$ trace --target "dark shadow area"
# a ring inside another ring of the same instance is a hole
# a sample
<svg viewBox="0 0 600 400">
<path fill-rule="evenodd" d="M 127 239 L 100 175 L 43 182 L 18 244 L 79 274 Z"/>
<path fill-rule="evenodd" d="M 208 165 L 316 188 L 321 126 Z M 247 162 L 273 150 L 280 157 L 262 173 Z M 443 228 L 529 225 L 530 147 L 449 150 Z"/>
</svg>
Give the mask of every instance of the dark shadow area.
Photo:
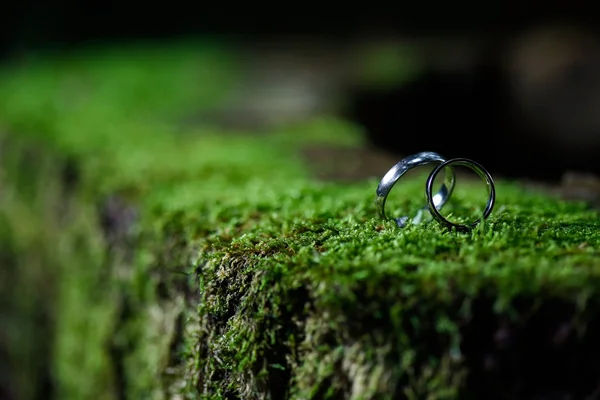
<svg viewBox="0 0 600 400">
<path fill-rule="evenodd" d="M 500 65 L 489 63 L 467 71 L 449 71 L 429 70 L 402 87 L 384 90 L 364 89 L 356 90 L 347 113 L 349 117 L 366 128 L 369 141 L 374 146 L 399 155 L 407 155 L 426 150 L 436 151 L 449 158 L 462 157 L 478 160 L 493 174 L 507 177 L 554 181 L 559 179 L 565 171 L 570 170 L 600 173 L 600 165 L 597 161 L 600 147 L 595 141 L 588 146 L 569 149 L 543 139 L 546 134 L 543 127 L 530 123 L 517 106 L 511 94 L 507 74 L 503 72 Z M 600 136 L 600 132 L 592 132 L 591 136 Z"/>
<path fill-rule="evenodd" d="M 600 347 L 596 339 L 600 333 L 600 318 L 590 315 L 589 323 L 584 325 L 578 322 L 574 305 L 569 304 L 558 298 L 546 302 L 540 307 L 535 307 L 535 300 L 523 298 L 514 302 L 519 316 L 518 320 L 510 320 L 506 317 L 498 317 L 492 312 L 494 300 L 481 297 L 474 302 L 472 321 L 463 328 L 463 352 L 466 366 L 470 371 L 464 391 L 465 399 L 596 399 L 600 394 L 600 365 L 597 357 Z"/>
<path fill-rule="evenodd" d="M 437 11 L 444 18 L 432 18 L 433 12 L 428 4 L 413 3 L 383 8 L 370 6 L 360 3 L 345 5 L 343 11 L 339 6 L 320 4 L 318 9 L 309 4 L 296 4 L 292 8 L 263 4 L 236 5 L 235 9 L 216 3 L 207 3 L 194 7 L 183 1 L 172 1 L 167 4 L 136 1 L 120 2 L 84 3 L 71 0 L 53 1 L 29 0 L 13 1 L 3 3 L 0 13 L 0 52 L 4 55 L 34 48 L 61 48 L 84 45 L 94 42 L 107 42 L 116 43 L 126 40 L 161 39 L 190 35 L 232 35 L 240 39 L 275 40 L 287 35 L 313 35 L 319 38 L 343 38 L 359 36 L 369 31 L 406 35 L 464 35 L 478 37 L 506 37 L 534 25 L 557 19 L 569 21 L 594 28 L 600 12 L 594 7 L 539 7 L 538 3 L 520 4 L 518 8 L 508 7 L 503 3 L 488 4 L 480 9 L 470 6 L 468 14 L 453 5 L 447 8 L 440 7 Z"/>
</svg>

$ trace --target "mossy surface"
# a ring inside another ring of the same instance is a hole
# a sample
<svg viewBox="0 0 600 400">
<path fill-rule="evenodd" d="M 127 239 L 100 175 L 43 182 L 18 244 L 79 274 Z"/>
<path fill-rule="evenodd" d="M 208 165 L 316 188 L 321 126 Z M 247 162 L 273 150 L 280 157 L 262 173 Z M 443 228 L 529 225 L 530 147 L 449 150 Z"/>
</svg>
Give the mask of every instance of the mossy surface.
<svg viewBox="0 0 600 400">
<path fill-rule="evenodd" d="M 374 398 L 528 398 L 566 392 L 577 398 L 591 394 L 600 369 L 598 348 L 600 271 L 598 213 L 579 203 L 565 202 L 525 190 L 515 183 L 497 181 L 497 207 L 486 224 L 470 233 L 450 232 L 433 223 L 402 228 L 378 218 L 373 201 L 377 179 L 347 183 L 317 181 L 313 171 L 327 166 L 308 164 L 299 151 L 305 145 L 330 144 L 351 148 L 362 146 L 360 131 L 350 124 L 327 116 L 259 135 L 220 131 L 217 127 L 181 125 L 180 121 L 190 114 L 217 104 L 226 87 L 237 79 L 235 58 L 217 46 L 201 44 L 180 49 L 131 49 L 121 52 L 96 52 L 5 69 L 0 82 L 0 121 L 12 158 L 3 157 L 3 189 L 15 194 L 4 199 L 2 241 L 10 270 L 3 293 L 11 303 L 9 318 L 16 331 L 8 336 L 12 364 L 22 361 L 9 376 L 11 391 L 50 390 L 58 398 L 237 398 L 241 399 Z M 423 205 L 423 176 L 402 180 L 403 207 L 415 209 Z M 463 190 L 456 197 L 456 210 L 480 206 L 481 186 L 458 180 Z M 64 165 L 75 161 L 78 173 L 76 189 L 65 191 Z M 31 322 L 38 313 L 44 317 L 45 328 L 35 332 Z M 127 205 L 135 205 L 136 224 L 127 226 Z M 40 154 L 30 168 L 25 168 L 31 148 Z"/>
</svg>

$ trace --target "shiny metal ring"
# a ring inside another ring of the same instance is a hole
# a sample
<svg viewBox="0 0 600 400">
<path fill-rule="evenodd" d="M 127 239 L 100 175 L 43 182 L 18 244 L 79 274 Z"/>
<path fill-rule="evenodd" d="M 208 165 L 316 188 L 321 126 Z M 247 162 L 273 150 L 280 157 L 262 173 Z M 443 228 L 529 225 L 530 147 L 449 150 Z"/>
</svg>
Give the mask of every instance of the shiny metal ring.
<svg viewBox="0 0 600 400">
<path fill-rule="evenodd" d="M 480 164 L 472 160 L 464 158 L 457 158 L 445 161 L 437 166 L 431 173 L 428 178 L 426 184 L 426 194 L 428 206 L 433 218 L 441 224 L 449 228 L 455 228 L 459 230 L 468 230 L 476 227 L 479 223 L 490 215 L 493 209 L 495 202 L 495 188 L 493 180 L 488 171 Z M 438 174 L 442 169 L 450 167 L 451 165 L 468 167 L 472 170 L 486 182 L 488 193 L 488 200 L 482 216 L 474 222 L 467 225 L 453 223 L 442 216 L 439 211 L 435 197 L 438 195 L 432 197 L 432 187 Z"/>
<path fill-rule="evenodd" d="M 380 215 L 383 219 L 387 219 L 385 211 L 385 205 L 387 197 L 392 188 L 401 177 L 410 170 L 417 167 L 432 164 L 442 164 L 446 159 L 434 152 L 422 152 L 406 157 L 395 165 L 387 172 L 378 185 L 376 192 L 376 204 Z M 445 179 L 439 191 L 433 196 L 432 201 L 439 210 L 448 200 L 454 187 L 455 181 L 454 171 L 449 167 L 445 173 Z M 393 218 L 400 227 L 404 226 L 409 220 L 409 216 L 401 216 L 403 217 Z M 428 209 L 427 203 L 413 219 L 412 223 L 418 223 L 422 217 L 423 211 Z"/>
</svg>

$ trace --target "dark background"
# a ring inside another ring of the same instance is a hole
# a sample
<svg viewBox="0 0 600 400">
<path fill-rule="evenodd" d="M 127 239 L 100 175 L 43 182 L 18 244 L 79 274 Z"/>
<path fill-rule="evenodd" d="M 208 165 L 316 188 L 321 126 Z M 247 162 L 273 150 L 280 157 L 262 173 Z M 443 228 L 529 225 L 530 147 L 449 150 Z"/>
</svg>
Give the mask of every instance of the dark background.
<svg viewBox="0 0 600 400">
<path fill-rule="evenodd" d="M 331 5 L 299 3 L 259 4 L 199 3 L 193 8 L 186 2 L 90 2 L 25 0 L 19 2 L 3 3 L 0 24 L 0 56 L 7 59 L 35 50 L 67 50 L 92 44 L 105 44 L 147 40 L 155 41 L 193 35 L 226 37 L 239 42 L 276 41 L 288 36 L 311 36 L 314 40 L 343 41 L 376 32 L 381 36 L 409 38 L 434 38 L 450 45 L 456 37 L 475 39 L 483 43 L 484 50 L 473 65 L 463 70 L 451 70 L 438 66 L 427 66 L 418 79 L 402 87 L 374 88 L 358 85 L 347 92 L 349 100 L 344 115 L 364 126 L 372 145 L 398 155 L 427 150 L 436 150 L 449 157 L 468 157 L 477 159 L 495 173 L 511 177 L 557 180 L 568 170 L 600 173 L 600 164 L 596 161 L 600 150 L 600 124 L 579 124 L 578 105 L 565 114 L 565 127 L 554 129 L 555 121 L 531 122 L 530 112 L 518 108 L 508 78 L 505 51 L 523 32 L 558 21 L 586 32 L 587 37 L 596 38 L 599 34 L 599 12 L 596 6 L 540 7 L 530 3 L 502 3 L 463 7 L 457 5 L 442 7 L 427 3 L 411 3 L 390 8 L 366 7 L 365 3 Z M 551 116 L 590 94 L 578 94 L 584 86 L 588 92 L 596 86 L 587 82 L 595 76 L 596 55 L 588 51 L 590 59 L 574 61 L 550 78 L 531 100 L 536 108 Z M 552 138 L 571 136 L 577 145 L 565 146 Z M 552 104 L 542 104 L 552 98 Z"/>
<path fill-rule="evenodd" d="M 546 4 L 542 7 L 531 3 L 494 3 L 482 5 L 451 6 L 411 3 L 388 7 L 369 6 L 362 2 L 339 5 L 300 3 L 247 4 L 200 2 L 191 8 L 189 2 L 180 1 L 158 2 L 98 2 L 25 0 L 21 1 L 3 2 L 0 26 L 2 53 L 6 54 L 24 49 L 81 45 L 94 42 L 166 38 L 194 34 L 234 35 L 238 38 L 262 37 L 267 39 L 281 35 L 300 34 L 342 38 L 362 33 L 363 29 L 376 28 L 391 33 L 411 35 L 440 35 L 460 33 L 495 38 L 504 38 L 534 25 L 556 20 L 571 21 L 579 25 L 595 29 L 600 13 L 594 5 L 558 7 Z"/>
</svg>

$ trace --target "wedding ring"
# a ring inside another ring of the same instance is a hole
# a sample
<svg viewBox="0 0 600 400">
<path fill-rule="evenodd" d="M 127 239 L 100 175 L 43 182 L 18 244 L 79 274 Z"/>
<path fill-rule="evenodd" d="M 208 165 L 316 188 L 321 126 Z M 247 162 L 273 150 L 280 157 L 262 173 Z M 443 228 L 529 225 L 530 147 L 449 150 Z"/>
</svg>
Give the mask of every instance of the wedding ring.
<svg viewBox="0 0 600 400">
<path fill-rule="evenodd" d="M 376 192 L 376 204 L 380 215 L 383 219 L 387 219 L 385 209 L 386 200 L 388 195 L 393 187 L 400 178 L 410 170 L 417 167 L 432 164 L 442 164 L 445 160 L 442 156 L 434 152 L 422 152 L 406 157 L 395 165 L 387 172 L 378 185 Z M 451 167 L 447 167 L 444 173 L 444 181 L 436 194 L 428 198 L 434 205 L 436 211 L 442 207 L 448 200 L 454 187 L 455 181 L 455 177 L 454 172 Z M 409 216 L 402 216 L 393 218 L 401 228 L 409 221 Z M 423 217 L 423 212 L 428 209 L 428 205 L 425 205 L 412 220 L 413 223 L 419 223 Z M 437 167 L 438 171 L 444 168 Z"/>
<path fill-rule="evenodd" d="M 438 165 L 430 174 L 426 182 L 426 196 L 429 209 L 433 218 L 441 224 L 449 228 L 455 228 L 463 231 L 471 229 L 478 225 L 481 221 L 487 218 L 492 212 L 495 202 L 495 188 L 493 180 L 488 171 L 480 164 L 472 160 L 464 158 L 457 158 L 445 161 Z M 472 170 L 486 182 L 488 193 L 488 200 L 482 216 L 474 222 L 467 224 L 459 224 L 451 222 L 440 214 L 438 205 L 439 201 L 436 200 L 437 194 L 432 196 L 432 188 L 436 178 L 440 171 L 451 166 L 463 166 Z"/>
</svg>

